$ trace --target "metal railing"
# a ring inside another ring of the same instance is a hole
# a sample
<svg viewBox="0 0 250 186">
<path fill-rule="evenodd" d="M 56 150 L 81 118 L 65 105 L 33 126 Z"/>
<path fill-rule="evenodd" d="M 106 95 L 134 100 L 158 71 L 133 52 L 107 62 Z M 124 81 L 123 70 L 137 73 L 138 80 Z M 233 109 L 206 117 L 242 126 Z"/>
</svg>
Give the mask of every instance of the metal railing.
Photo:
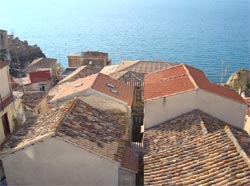
<svg viewBox="0 0 250 186">
<path fill-rule="evenodd" d="M 137 152 L 143 152 L 143 147 L 144 149 L 143 143 L 139 142 L 131 142 L 131 148 Z"/>
</svg>

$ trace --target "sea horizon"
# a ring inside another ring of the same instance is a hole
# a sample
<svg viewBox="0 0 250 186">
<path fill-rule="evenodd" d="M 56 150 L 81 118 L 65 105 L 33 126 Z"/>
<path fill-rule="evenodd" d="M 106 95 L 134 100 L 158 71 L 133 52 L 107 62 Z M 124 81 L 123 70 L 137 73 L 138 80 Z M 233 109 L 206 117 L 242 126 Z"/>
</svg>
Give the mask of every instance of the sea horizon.
<svg viewBox="0 0 250 186">
<path fill-rule="evenodd" d="M 71 53 L 86 51 L 99 51 L 109 53 L 109 58 L 112 59 L 112 64 L 117 64 L 123 60 L 140 60 L 163 61 L 183 63 L 199 68 L 204 71 L 208 78 L 213 82 L 219 83 L 223 74 L 223 82 L 225 82 L 232 73 L 241 68 L 250 69 L 250 31 L 249 0 L 210 0 L 205 2 L 196 0 L 191 0 L 187 2 L 180 0 L 175 1 L 171 0 L 153 2 L 149 0 L 141 1 L 124 0 L 117 2 L 113 0 L 101 1 L 96 0 L 89 2 L 77 0 L 67 1 L 63 4 L 56 0 L 36 2 L 30 0 L 22 1 L 13 0 L 13 1 L 3 3 L 5 8 L 2 13 L 3 15 L 0 21 L 0 29 L 8 30 L 8 34 L 13 34 L 21 40 L 26 40 L 32 45 L 38 45 L 47 57 L 56 58 L 64 67 L 68 67 L 67 60 L 67 56 Z M 13 14 L 6 14 L 11 9 Z"/>
</svg>

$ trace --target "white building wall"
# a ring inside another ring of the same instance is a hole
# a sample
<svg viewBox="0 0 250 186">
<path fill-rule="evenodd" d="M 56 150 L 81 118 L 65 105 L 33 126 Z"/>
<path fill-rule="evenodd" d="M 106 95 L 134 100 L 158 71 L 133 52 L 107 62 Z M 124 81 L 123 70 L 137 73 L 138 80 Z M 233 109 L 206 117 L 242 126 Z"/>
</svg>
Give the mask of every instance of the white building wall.
<svg viewBox="0 0 250 186">
<path fill-rule="evenodd" d="M 191 111 L 195 109 L 199 109 L 204 112 L 221 120 L 227 123 L 242 129 L 244 128 L 244 124 L 246 109 L 246 104 L 240 103 L 224 97 L 208 92 L 204 90 L 196 89 L 196 90 L 165 97 L 166 98 L 161 98 L 149 100 L 144 102 L 144 128 L 146 129 L 148 128 L 164 122 Z"/>
<path fill-rule="evenodd" d="M 242 129 L 244 128 L 244 124 L 246 109 L 246 104 L 240 103 L 224 97 L 208 92 L 204 90 L 198 90 L 199 94 L 197 98 L 198 105 L 199 109 L 227 123 Z"/>
<path fill-rule="evenodd" d="M 2 116 L 7 113 L 9 123 L 10 131 L 13 132 L 15 125 L 14 119 L 16 115 L 16 113 L 14 109 L 13 102 L 11 103 L 5 108 L 3 109 L 5 110 L 0 111 L 0 144 L 3 143 L 6 137 L 4 133 L 3 123 L 2 122 Z"/>
<path fill-rule="evenodd" d="M 176 117 L 193 110 L 198 108 L 197 107 L 197 90 L 187 92 L 183 93 L 161 98 L 149 100 L 144 102 L 144 128 L 146 129 Z"/>
<path fill-rule="evenodd" d="M 1 69 L 0 70 L 0 78 L 1 86 L 0 84 L 1 89 L 0 87 L 0 93 L 3 100 L 5 97 L 10 95 L 11 93 L 10 86 L 9 73 L 8 75 L 9 71 L 9 67 L 7 66 L 6 66 Z"/>
<path fill-rule="evenodd" d="M 8 185 L 118 185 L 119 163 L 99 156 L 82 149 L 56 138 L 50 138 L 50 137 L 40 142 L 37 143 L 14 153 L 15 154 L 10 154 L 2 158 L 3 163 Z"/>
<path fill-rule="evenodd" d="M 246 114 L 245 121 L 244 130 L 247 131 L 247 132 L 250 136 L 250 117 L 247 115 Z"/>
</svg>

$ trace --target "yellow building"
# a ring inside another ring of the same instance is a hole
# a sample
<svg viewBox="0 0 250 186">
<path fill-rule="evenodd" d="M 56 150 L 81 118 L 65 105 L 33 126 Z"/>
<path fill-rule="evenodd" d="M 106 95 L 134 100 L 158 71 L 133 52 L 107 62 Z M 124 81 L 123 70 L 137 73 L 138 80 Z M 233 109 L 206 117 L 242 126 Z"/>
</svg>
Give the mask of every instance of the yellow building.
<svg viewBox="0 0 250 186">
<path fill-rule="evenodd" d="M 16 112 L 14 108 L 14 96 L 13 96 L 10 84 L 9 67 L 9 66 L 7 62 L 0 61 L 0 84 L 1 82 L 0 91 L 0 144 L 4 141 L 7 136 L 13 131 L 15 124 L 15 120 Z"/>
</svg>

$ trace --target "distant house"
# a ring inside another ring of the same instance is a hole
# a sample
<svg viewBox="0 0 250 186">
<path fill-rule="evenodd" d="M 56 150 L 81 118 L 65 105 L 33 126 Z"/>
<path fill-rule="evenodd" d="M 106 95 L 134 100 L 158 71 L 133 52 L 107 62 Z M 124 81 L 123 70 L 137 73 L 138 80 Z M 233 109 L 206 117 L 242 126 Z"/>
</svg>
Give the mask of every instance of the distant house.
<svg viewBox="0 0 250 186">
<path fill-rule="evenodd" d="M 48 107 L 46 95 L 48 94 L 45 92 L 37 92 L 31 91 L 33 92 L 24 92 L 23 96 L 21 97 L 22 103 L 24 109 L 25 117 L 28 118 L 36 116 L 40 114 L 42 114 L 48 111 Z"/>
<path fill-rule="evenodd" d="M 66 67 L 59 75 L 59 81 L 61 81 L 61 80 L 69 75 L 77 69 L 77 67 Z"/>
<path fill-rule="evenodd" d="M 133 150 L 126 146 L 126 141 L 128 140 L 127 125 L 127 118 L 126 113 L 116 110 L 104 110 L 93 107 L 78 99 L 72 103 L 55 108 L 43 115 L 41 115 L 34 121 L 27 121 L 22 128 L 16 131 L 16 133 L 8 139 L 4 145 L 0 155 L 8 185 L 125 185 L 135 185 L 135 180 L 137 169 L 138 159 Z"/>
<path fill-rule="evenodd" d="M 30 72 L 27 77 L 23 84 L 24 86 L 25 91 L 47 91 L 53 86 L 53 82 L 50 70 L 46 70 L 42 71 Z M 24 79 L 23 77 L 22 79 Z"/>
<path fill-rule="evenodd" d="M 94 66 L 88 65 L 84 65 L 86 66 L 81 66 L 77 68 L 72 72 L 68 75 L 64 77 L 61 81 L 58 82 L 58 84 L 62 84 L 67 82 L 71 82 L 76 80 L 80 78 L 83 78 L 96 73 L 100 71 L 100 68 L 98 68 Z"/>
<path fill-rule="evenodd" d="M 137 142 L 141 142 L 142 137 L 141 128 L 142 124 L 143 126 L 143 119 L 144 115 L 143 111 L 144 109 L 144 105 L 142 99 L 143 94 L 144 90 L 144 78 L 145 74 L 156 71 L 162 70 L 177 64 L 177 63 L 170 62 L 154 61 L 145 61 L 139 60 L 131 61 L 125 60 L 127 61 L 123 61 L 118 65 L 114 65 L 108 66 L 103 68 L 101 72 L 107 74 L 111 77 L 120 81 L 124 82 L 129 85 L 133 86 L 135 90 L 134 92 L 134 96 L 132 110 L 133 125 L 132 134 L 133 141 Z"/>
<path fill-rule="evenodd" d="M 134 88 L 130 86 L 125 83 L 121 82 L 101 73 L 98 73 L 82 78 L 76 80 L 65 84 L 61 86 L 54 97 L 50 102 L 54 104 L 59 104 L 77 97 L 86 101 L 90 104 L 94 104 L 103 105 L 103 107 L 112 108 L 117 104 L 121 105 L 120 109 L 127 111 L 127 107 L 131 108 L 133 100 Z"/>
<path fill-rule="evenodd" d="M 100 69 L 103 68 L 103 67 L 111 64 L 111 60 L 108 57 L 108 53 L 106 53 L 95 51 L 87 51 L 85 52 L 81 52 L 70 54 L 68 57 L 68 66 L 71 67 L 78 67 L 86 65 L 91 65 L 100 68 Z"/>
<path fill-rule="evenodd" d="M 2 61 L 0 61 L 0 77 L 1 81 L 0 92 L 0 144 L 4 141 L 6 137 L 10 135 L 11 132 L 13 132 L 15 125 L 14 118 L 15 120 L 16 114 L 14 107 L 14 97 L 12 92 L 10 79 L 9 72 L 9 63 Z"/>
<path fill-rule="evenodd" d="M 238 93 L 233 90 L 210 82 L 202 71 L 193 67 L 187 65 L 181 64 L 159 71 L 145 75 L 144 82 L 144 127 L 149 128 L 168 120 L 172 119 L 183 114 L 191 111 L 195 109 L 199 109 L 219 119 L 239 128 L 244 128 L 244 123 L 246 107 L 245 101 L 240 97 Z"/>
<path fill-rule="evenodd" d="M 30 64 L 25 68 L 25 70 L 27 74 L 31 72 L 35 72 L 39 71 L 50 70 L 51 72 L 51 77 L 54 84 L 59 78 L 59 71 L 60 69 L 58 67 L 57 60 L 52 58 L 39 58 L 37 59 L 36 59 Z"/>
<path fill-rule="evenodd" d="M 170 67 L 174 65 L 176 65 L 179 63 L 172 62 L 154 61 L 135 60 L 134 61 L 123 60 L 125 61 L 121 61 L 117 68 L 116 69 L 114 73 L 118 72 L 127 71 L 127 72 L 129 71 L 146 74 L 149 73 L 165 69 Z"/>
<path fill-rule="evenodd" d="M 161 123 L 145 130 L 144 135 L 144 144 L 145 150 L 143 159 L 144 165 L 144 185 L 230 185 L 249 185 L 250 175 L 250 136 L 243 130 L 230 125 L 199 110 L 198 109 Z"/>
<path fill-rule="evenodd" d="M 59 84 L 58 89 L 52 89 L 53 93 L 49 92 L 49 96 L 54 95 L 54 97 L 49 102 L 54 106 L 60 105 L 71 100 L 71 99 L 78 98 L 84 101 L 93 106 L 99 105 L 98 106 L 103 109 L 116 109 L 121 111 L 126 112 L 129 118 L 130 134 L 133 126 L 131 115 L 131 109 L 133 101 L 134 91 L 134 87 L 130 86 L 123 82 L 114 79 L 106 75 L 99 73 L 78 79 L 72 82 L 64 84 L 61 87 Z"/>
</svg>

